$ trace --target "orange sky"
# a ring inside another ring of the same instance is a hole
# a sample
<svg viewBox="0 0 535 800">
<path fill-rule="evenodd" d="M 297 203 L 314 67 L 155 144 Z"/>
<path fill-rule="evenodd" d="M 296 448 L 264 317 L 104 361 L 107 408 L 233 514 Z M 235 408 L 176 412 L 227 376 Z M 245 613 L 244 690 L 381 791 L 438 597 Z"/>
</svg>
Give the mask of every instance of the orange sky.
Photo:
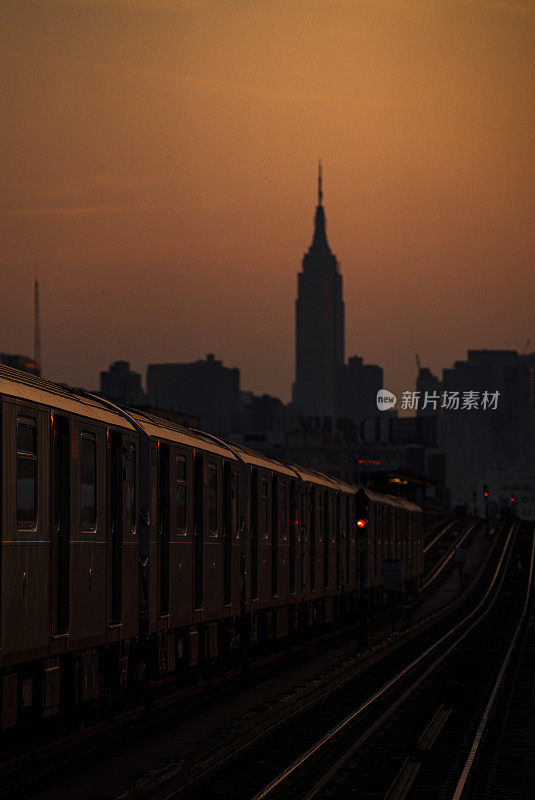
<svg viewBox="0 0 535 800">
<path fill-rule="evenodd" d="M 297 272 L 312 235 L 318 157 L 324 163 L 324 199 L 330 243 L 342 266 L 346 312 L 346 353 L 384 366 L 385 385 L 399 392 L 414 386 L 415 353 L 436 372 L 465 356 L 466 348 L 497 347 L 523 349 L 529 337 L 535 350 L 535 152 L 535 7 L 532 0 L 157 0 L 1 0 L 0 9 L 2 208 L 0 233 L 3 282 L 0 351 L 33 353 L 32 296 L 36 258 L 42 299 L 42 346 L 45 377 L 96 388 L 99 371 L 116 359 L 126 359 L 144 375 L 147 362 L 195 360 L 212 351 L 228 365 L 241 367 L 242 388 L 289 397 L 294 368 L 294 308 Z"/>
</svg>

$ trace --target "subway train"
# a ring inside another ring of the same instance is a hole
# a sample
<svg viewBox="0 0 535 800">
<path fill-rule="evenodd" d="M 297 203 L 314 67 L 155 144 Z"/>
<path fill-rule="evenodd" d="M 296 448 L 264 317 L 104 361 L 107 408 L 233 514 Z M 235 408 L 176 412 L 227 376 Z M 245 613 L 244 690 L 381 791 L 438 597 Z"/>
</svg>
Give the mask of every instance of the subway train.
<svg viewBox="0 0 535 800">
<path fill-rule="evenodd" d="M 140 687 L 175 678 L 180 684 L 213 664 L 230 663 L 280 640 L 289 641 L 330 623 L 342 623 L 357 617 L 361 602 L 374 606 L 383 602 L 383 561 L 393 558 L 402 563 L 403 593 L 417 592 L 422 577 L 422 511 L 406 500 L 377 494 L 299 466 L 283 463 L 202 432 L 184 428 L 146 412 L 125 408 L 86 392 L 53 383 L 0 366 L 1 442 L 0 657 L 1 723 L 4 730 L 100 703 L 113 703 Z"/>
</svg>

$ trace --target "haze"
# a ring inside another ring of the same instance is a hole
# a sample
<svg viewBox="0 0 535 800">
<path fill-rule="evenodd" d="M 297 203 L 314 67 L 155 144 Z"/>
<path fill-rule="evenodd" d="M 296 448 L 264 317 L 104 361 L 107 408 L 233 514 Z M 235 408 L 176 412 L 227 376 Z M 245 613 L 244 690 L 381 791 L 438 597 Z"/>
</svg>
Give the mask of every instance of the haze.
<svg viewBox="0 0 535 800">
<path fill-rule="evenodd" d="M 330 246 L 341 263 L 346 311 L 346 351 L 385 368 L 385 385 L 397 392 L 414 387 L 415 354 L 436 372 L 465 356 L 467 348 L 524 348 L 528 337 L 535 349 L 534 191 L 535 11 L 532 1 L 318 0 L 311 2 L 251 0 L 3 0 L 0 10 L 2 88 L 2 302 L 0 351 L 33 353 L 33 281 L 36 268 L 40 280 L 43 376 L 93 388 L 111 360 L 126 359 L 144 375 L 147 362 L 192 361 L 212 352 L 226 364 L 241 368 L 242 388 L 289 398 L 294 372 L 294 309 L 297 273 L 312 236 L 318 157 L 324 164 L 324 200 Z"/>
</svg>

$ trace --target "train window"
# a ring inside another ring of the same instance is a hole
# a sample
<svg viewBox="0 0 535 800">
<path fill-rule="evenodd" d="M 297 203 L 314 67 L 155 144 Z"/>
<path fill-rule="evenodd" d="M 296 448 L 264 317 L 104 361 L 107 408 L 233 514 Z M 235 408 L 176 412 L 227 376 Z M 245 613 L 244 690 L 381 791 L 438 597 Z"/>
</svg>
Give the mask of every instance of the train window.
<svg viewBox="0 0 535 800">
<path fill-rule="evenodd" d="M 332 495 L 330 499 L 329 523 L 331 535 L 331 542 L 334 544 L 336 541 L 336 532 L 338 523 L 336 518 L 335 499 Z"/>
<path fill-rule="evenodd" d="M 285 484 L 282 484 L 280 488 L 280 508 L 279 512 L 280 528 L 280 536 L 282 541 L 287 541 L 288 537 L 288 529 L 287 506 L 287 488 Z"/>
<path fill-rule="evenodd" d="M 236 534 L 236 538 L 239 538 L 239 499 L 238 490 L 239 486 L 238 479 L 238 473 L 235 471 L 232 472 L 232 481 L 231 485 L 232 496 L 231 513 L 232 517 L 231 522 L 231 530 Z"/>
<path fill-rule="evenodd" d="M 136 529 L 136 450 L 135 445 L 131 444 L 127 453 L 127 482 L 126 491 L 127 519 L 129 522 L 130 532 L 135 535 Z"/>
<path fill-rule="evenodd" d="M 82 433 L 80 447 L 81 489 L 81 519 L 82 527 L 87 530 L 95 530 L 96 526 L 96 444 L 95 437 L 90 434 Z"/>
<path fill-rule="evenodd" d="M 176 458 L 176 495 L 177 517 L 177 528 L 179 533 L 185 534 L 187 526 L 187 463 L 184 457 L 180 456 Z"/>
<path fill-rule="evenodd" d="M 35 420 L 22 418 L 17 421 L 17 520 L 19 529 L 35 529 L 37 524 L 37 426 Z"/>
<path fill-rule="evenodd" d="M 260 516 L 261 530 L 264 538 L 268 539 L 268 484 L 267 479 L 261 479 L 260 496 Z"/>
<path fill-rule="evenodd" d="M 218 500 L 217 495 L 217 467 L 214 465 L 209 465 L 208 470 L 208 517 L 209 531 L 213 536 L 214 532 L 217 536 L 217 504 Z"/>
<path fill-rule="evenodd" d="M 62 455 L 60 443 L 60 434 L 56 426 L 53 430 L 53 514 L 54 526 L 57 530 L 60 526 L 61 512 L 61 484 L 62 462 Z"/>
</svg>

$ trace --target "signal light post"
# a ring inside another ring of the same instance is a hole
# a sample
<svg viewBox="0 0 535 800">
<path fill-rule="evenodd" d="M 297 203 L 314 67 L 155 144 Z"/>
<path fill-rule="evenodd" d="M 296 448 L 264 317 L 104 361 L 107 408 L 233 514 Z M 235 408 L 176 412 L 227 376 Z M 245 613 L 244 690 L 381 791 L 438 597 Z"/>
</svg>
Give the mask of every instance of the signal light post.
<svg viewBox="0 0 535 800">
<path fill-rule="evenodd" d="M 489 534 L 489 513 L 488 504 L 489 492 L 489 488 L 486 482 L 483 487 L 483 493 L 485 505 L 486 532 L 487 537 Z"/>
</svg>

